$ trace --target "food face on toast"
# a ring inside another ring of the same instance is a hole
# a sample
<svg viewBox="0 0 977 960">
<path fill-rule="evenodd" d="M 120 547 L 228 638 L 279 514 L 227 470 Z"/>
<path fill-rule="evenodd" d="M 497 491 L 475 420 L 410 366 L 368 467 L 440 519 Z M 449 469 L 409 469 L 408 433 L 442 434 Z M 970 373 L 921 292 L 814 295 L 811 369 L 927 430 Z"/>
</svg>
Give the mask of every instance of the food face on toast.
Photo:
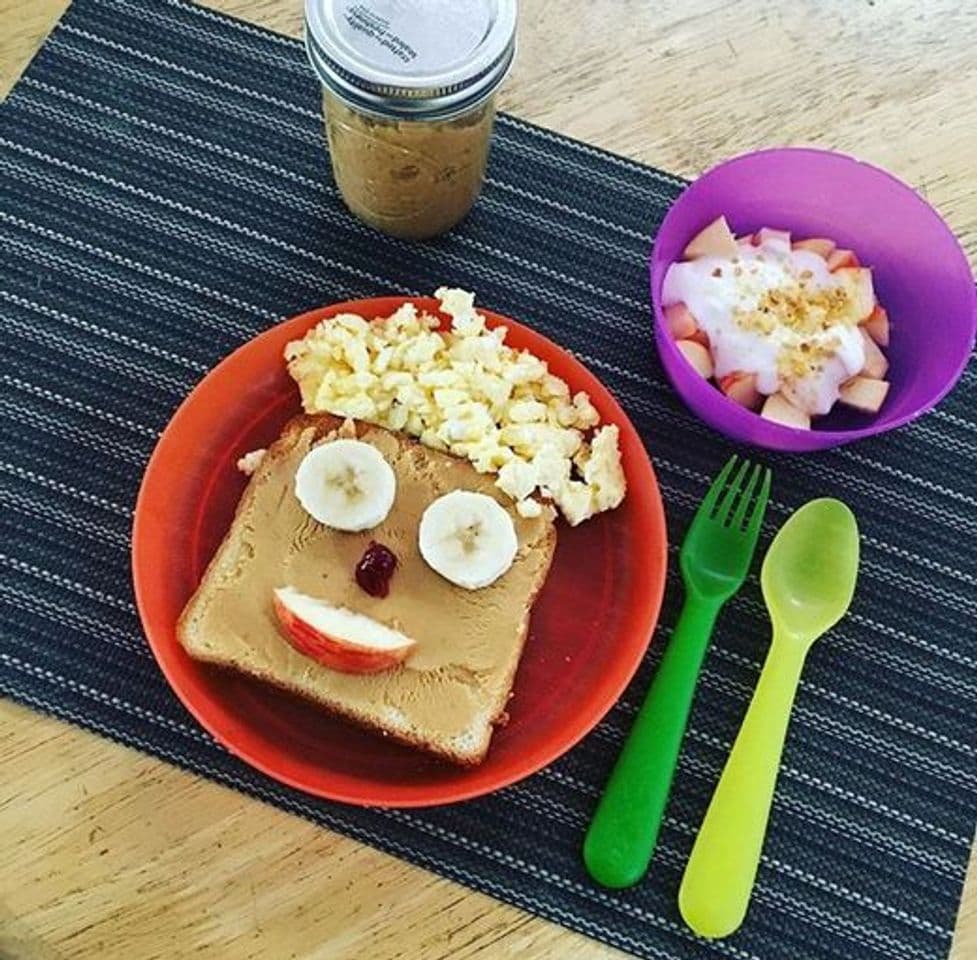
<svg viewBox="0 0 977 960">
<path fill-rule="evenodd" d="M 620 502 L 625 490 L 615 425 L 603 426 L 585 393 L 575 395 L 534 356 L 504 345 L 504 327 L 489 331 L 463 291 L 437 292 L 454 326 L 442 334 L 438 318 L 419 313 L 411 304 L 375 322 L 345 314 L 324 322 L 285 349 L 290 372 L 299 383 L 306 414 L 292 419 L 269 450 L 244 455 L 238 465 L 251 475 L 230 530 L 180 619 L 178 637 L 191 656 L 249 674 L 309 698 L 328 711 L 459 764 L 480 763 L 508 701 L 536 597 L 544 583 L 555 551 L 557 507 L 573 525 Z"/>
</svg>

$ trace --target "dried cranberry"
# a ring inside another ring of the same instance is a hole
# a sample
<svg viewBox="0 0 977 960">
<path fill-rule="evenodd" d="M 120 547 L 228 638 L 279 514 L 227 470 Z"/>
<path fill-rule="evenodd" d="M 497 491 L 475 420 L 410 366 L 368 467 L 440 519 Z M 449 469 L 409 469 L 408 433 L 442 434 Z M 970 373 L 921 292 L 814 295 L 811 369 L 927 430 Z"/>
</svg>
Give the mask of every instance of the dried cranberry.
<svg viewBox="0 0 977 960">
<path fill-rule="evenodd" d="M 384 597 L 388 595 L 390 582 L 397 565 L 397 559 L 394 553 L 387 547 L 372 540 L 355 568 L 355 578 L 359 586 L 371 596 Z"/>
</svg>

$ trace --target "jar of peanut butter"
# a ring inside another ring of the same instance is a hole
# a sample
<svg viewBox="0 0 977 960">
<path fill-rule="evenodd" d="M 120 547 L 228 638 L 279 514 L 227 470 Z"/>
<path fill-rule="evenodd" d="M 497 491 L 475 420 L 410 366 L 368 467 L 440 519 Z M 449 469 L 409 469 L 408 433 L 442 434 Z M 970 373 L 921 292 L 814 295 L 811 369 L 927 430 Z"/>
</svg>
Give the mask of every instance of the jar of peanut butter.
<svg viewBox="0 0 977 960">
<path fill-rule="evenodd" d="M 516 0 L 306 0 L 306 50 L 323 87 L 323 113 L 334 178 L 349 211 L 372 227 L 400 238 L 431 238 L 451 228 L 467 214 L 481 190 L 493 126 L 496 93 L 512 63 L 515 45 Z"/>
</svg>

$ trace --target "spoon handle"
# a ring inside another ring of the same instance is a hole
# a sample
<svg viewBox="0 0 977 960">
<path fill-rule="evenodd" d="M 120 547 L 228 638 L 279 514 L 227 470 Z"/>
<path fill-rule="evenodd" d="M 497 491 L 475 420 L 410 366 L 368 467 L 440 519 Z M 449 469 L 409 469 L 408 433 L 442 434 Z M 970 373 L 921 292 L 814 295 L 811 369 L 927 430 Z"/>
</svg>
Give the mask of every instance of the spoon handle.
<svg viewBox="0 0 977 960">
<path fill-rule="evenodd" d="M 779 640 L 775 632 L 757 687 L 695 841 L 679 892 L 679 907 L 684 920 L 697 934 L 712 938 L 728 936 L 739 927 L 747 911 L 764 838 L 789 718 L 806 653 L 807 646 L 789 637 Z"/>
</svg>

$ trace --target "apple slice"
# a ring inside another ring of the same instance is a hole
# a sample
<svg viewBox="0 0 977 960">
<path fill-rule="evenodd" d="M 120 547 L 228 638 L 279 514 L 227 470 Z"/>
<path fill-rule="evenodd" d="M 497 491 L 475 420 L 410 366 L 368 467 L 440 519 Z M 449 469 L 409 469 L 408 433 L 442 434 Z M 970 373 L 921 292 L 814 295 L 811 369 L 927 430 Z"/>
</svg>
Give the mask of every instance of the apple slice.
<svg viewBox="0 0 977 960">
<path fill-rule="evenodd" d="M 749 409 L 754 409 L 758 404 L 760 397 L 756 384 L 756 375 L 738 371 L 717 379 L 720 390 L 730 399 L 740 405 Z"/>
<path fill-rule="evenodd" d="M 791 235 L 789 231 L 782 230 L 764 227 L 760 229 L 757 235 L 759 244 L 769 243 L 775 246 L 779 246 L 786 250 L 790 250 L 791 246 Z"/>
<path fill-rule="evenodd" d="M 403 634 L 369 617 L 312 597 L 287 586 L 273 590 L 274 610 L 288 643 L 301 654 L 329 668 L 346 673 L 373 673 L 393 668 L 403 661 L 415 646 L 415 642 Z"/>
<path fill-rule="evenodd" d="M 762 417 L 773 422 L 792 428 L 806 430 L 810 430 L 810 418 L 808 414 L 792 404 L 780 392 L 768 396 L 761 411 Z"/>
<path fill-rule="evenodd" d="M 864 328 L 859 328 L 862 336 L 865 358 L 865 363 L 861 372 L 862 377 L 879 380 L 884 378 L 888 370 L 889 364 L 885 356 L 872 338 L 866 333 Z"/>
<path fill-rule="evenodd" d="M 855 409 L 868 413 L 877 413 L 886 398 L 890 385 L 887 381 L 879 379 L 873 379 L 861 376 L 856 376 L 842 384 L 839 393 L 840 402 Z"/>
<path fill-rule="evenodd" d="M 809 238 L 793 242 L 793 249 L 806 250 L 817 254 L 827 261 L 836 248 L 835 242 L 827 238 Z"/>
<path fill-rule="evenodd" d="M 859 267 L 860 263 L 854 252 L 849 249 L 837 248 L 827 257 L 827 264 L 829 271 L 834 271 L 841 268 L 854 267 Z"/>
<path fill-rule="evenodd" d="M 756 246 L 756 234 L 748 233 L 736 238 L 737 244 L 743 246 Z"/>
<path fill-rule="evenodd" d="M 890 339 L 890 329 L 887 311 L 877 303 L 874 310 L 862 324 L 863 329 L 877 345 L 884 347 L 888 347 Z"/>
<path fill-rule="evenodd" d="M 860 323 L 871 315 L 876 305 L 871 269 L 859 267 L 843 267 L 835 270 L 834 275 L 846 290 L 853 306 L 856 321 Z"/>
<path fill-rule="evenodd" d="M 708 349 L 710 345 L 709 337 L 706 331 L 699 327 L 695 332 L 683 339 L 689 340 L 699 344 Z"/>
<path fill-rule="evenodd" d="M 687 260 L 693 260 L 704 256 L 733 257 L 737 256 L 738 248 L 735 239 L 724 216 L 720 216 L 696 235 L 685 248 L 683 255 Z"/>
<path fill-rule="evenodd" d="M 686 339 L 696 333 L 698 329 L 697 321 L 685 303 L 680 302 L 666 307 L 664 311 L 666 322 L 673 339 L 677 340 Z"/>
<path fill-rule="evenodd" d="M 713 364 L 709 350 L 701 344 L 692 340 L 685 339 L 676 342 L 676 346 L 697 373 L 705 379 L 711 378 L 713 374 Z"/>
</svg>

